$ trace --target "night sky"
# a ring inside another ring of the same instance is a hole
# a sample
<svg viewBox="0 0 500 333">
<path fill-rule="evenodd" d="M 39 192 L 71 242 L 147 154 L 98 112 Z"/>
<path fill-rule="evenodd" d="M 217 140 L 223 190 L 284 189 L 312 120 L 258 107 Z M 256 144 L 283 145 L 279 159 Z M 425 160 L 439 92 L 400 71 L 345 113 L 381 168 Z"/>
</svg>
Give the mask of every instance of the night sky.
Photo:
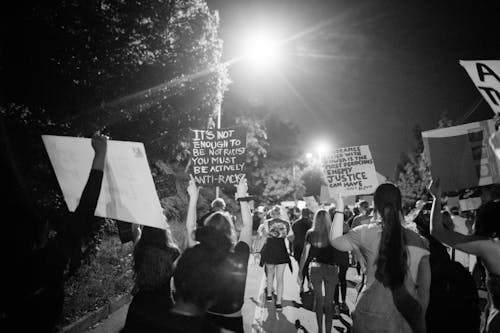
<svg viewBox="0 0 500 333">
<path fill-rule="evenodd" d="M 451 119 L 460 123 L 492 118 L 493 113 L 485 101 L 480 102 L 481 96 L 457 61 L 462 60 L 500 59 L 500 1 L 483 2 L 393 1 L 278 1 L 208 0 L 209 7 L 219 11 L 222 37 L 224 41 L 224 59 L 229 60 L 238 55 L 242 35 L 252 29 L 272 29 L 282 39 L 304 31 L 310 31 L 283 45 L 284 56 L 281 63 L 268 73 L 254 73 L 239 62 L 231 66 L 230 73 L 233 82 L 228 93 L 235 97 L 267 105 L 286 120 L 299 125 L 302 151 L 307 152 L 316 140 L 326 138 L 336 147 L 366 144 L 370 145 L 378 171 L 392 178 L 401 152 L 412 150 L 413 141 L 411 130 L 417 123 L 425 130 L 435 128 L 441 113 L 447 111 Z M 475 106 L 475 110 L 467 119 L 463 118 Z"/>
</svg>

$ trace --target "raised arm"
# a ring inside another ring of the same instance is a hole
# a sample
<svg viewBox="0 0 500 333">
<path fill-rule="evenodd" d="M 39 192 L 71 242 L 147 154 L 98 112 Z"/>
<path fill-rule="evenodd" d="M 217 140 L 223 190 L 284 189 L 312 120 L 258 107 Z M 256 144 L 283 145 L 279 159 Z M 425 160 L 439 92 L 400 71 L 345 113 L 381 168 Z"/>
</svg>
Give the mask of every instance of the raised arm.
<svg viewBox="0 0 500 333">
<path fill-rule="evenodd" d="M 464 235 L 451 230 L 446 229 L 443 224 L 441 209 L 441 190 L 439 182 L 439 178 L 435 181 L 432 181 L 429 187 L 429 190 L 433 197 L 433 203 L 431 213 L 430 233 L 439 241 L 459 250 L 472 254 L 481 256 L 483 252 L 483 245 L 485 238 L 474 235 Z"/>
<path fill-rule="evenodd" d="M 350 242 L 343 236 L 344 212 L 344 203 L 340 193 L 336 199 L 335 213 L 334 217 L 330 231 L 329 238 L 330 244 L 338 250 L 343 251 L 352 251 L 353 248 Z"/>
<path fill-rule="evenodd" d="M 87 182 L 81 196 L 79 204 L 75 211 L 76 215 L 83 217 L 93 216 L 96 208 L 101 188 L 107 150 L 108 137 L 100 135 L 102 136 L 94 136 L 91 141 L 92 147 L 95 153 L 92 164 L 92 168 Z"/>
<path fill-rule="evenodd" d="M 249 202 L 247 201 L 239 201 L 240 205 L 243 226 L 241 230 L 240 235 L 239 241 L 245 242 L 249 246 L 251 246 L 252 226 L 252 219 Z M 248 189 L 246 177 L 242 177 L 238 185 L 237 186 L 237 190 L 235 196 L 237 201 L 241 198 L 248 197 Z"/>
<path fill-rule="evenodd" d="M 186 221 L 187 237 L 188 243 L 188 247 L 193 247 L 196 243 L 194 232 L 196 228 L 196 217 L 197 219 L 196 211 L 196 207 L 199 194 L 199 189 L 196 184 L 191 174 L 189 184 L 187 190 L 189 197 L 189 201 Z"/>
<path fill-rule="evenodd" d="M 66 224 L 61 232 L 59 232 L 55 241 L 56 246 L 63 255 L 66 260 L 72 257 L 74 258 L 72 265 L 73 269 L 79 266 L 79 253 L 81 246 L 80 244 L 83 236 L 86 225 L 92 223 L 94 216 L 101 188 L 106 157 L 108 138 L 105 136 L 96 136 L 92 138 L 91 143 L 95 153 L 92 164 L 89 177 L 81 196 L 79 204 L 74 213 L 70 218 L 70 222 Z"/>
</svg>

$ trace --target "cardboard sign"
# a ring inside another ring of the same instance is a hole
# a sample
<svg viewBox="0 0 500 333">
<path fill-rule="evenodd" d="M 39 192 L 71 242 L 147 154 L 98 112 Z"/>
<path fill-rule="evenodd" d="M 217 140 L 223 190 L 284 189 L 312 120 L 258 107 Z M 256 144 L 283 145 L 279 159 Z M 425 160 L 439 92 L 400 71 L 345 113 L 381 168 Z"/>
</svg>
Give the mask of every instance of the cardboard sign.
<svg viewBox="0 0 500 333">
<path fill-rule="evenodd" d="M 329 190 L 332 196 L 338 195 L 339 191 L 343 197 L 350 196 L 373 193 L 378 185 L 377 175 L 370 150 L 367 145 L 357 146 L 341 148 L 335 150 L 329 154 L 322 156 L 322 164 L 328 183 Z"/>
<path fill-rule="evenodd" d="M 109 141 L 108 145 L 102 186 L 95 214 L 97 216 L 166 229 L 167 223 L 156 191 L 143 144 L 136 142 Z M 74 211 L 77 207 L 82 193 L 89 176 L 94 155 L 90 139 L 59 136 L 43 135 L 42 138 L 69 211 Z"/>
<path fill-rule="evenodd" d="M 479 91 L 495 113 L 500 114 L 500 60 L 492 60 L 482 61 L 478 60 L 476 61 L 460 61 L 460 65 L 465 69 Z"/>
<path fill-rule="evenodd" d="M 244 171 L 246 158 L 246 131 L 242 128 L 229 128 L 226 129 L 192 130 L 192 155 L 191 160 L 193 177 L 198 185 L 211 186 L 216 186 L 226 184 L 237 184 L 244 175 Z"/>
<path fill-rule="evenodd" d="M 451 127 L 422 132 L 423 141 L 425 149 L 424 150 L 427 160 L 430 164 L 431 173 L 433 178 L 439 178 L 443 192 L 453 191 L 496 183 L 500 181 L 499 162 L 495 157 L 495 155 L 488 142 L 491 135 L 494 131 L 494 120 L 488 120 Z"/>
</svg>

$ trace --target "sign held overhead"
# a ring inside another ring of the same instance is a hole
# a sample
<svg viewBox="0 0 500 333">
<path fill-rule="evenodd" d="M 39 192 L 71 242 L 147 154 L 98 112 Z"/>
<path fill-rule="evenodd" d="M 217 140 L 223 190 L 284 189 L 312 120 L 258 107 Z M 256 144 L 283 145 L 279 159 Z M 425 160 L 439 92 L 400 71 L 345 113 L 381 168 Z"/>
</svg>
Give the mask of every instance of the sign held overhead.
<svg viewBox="0 0 500 333">
<path fill-rule="evenodd" d="M 460 65 L 465 69 L 479 91 L 496 114 L 500 114 L 500 60 L 478 60 L 474 61 L 460 61 Z"/>
</svg>

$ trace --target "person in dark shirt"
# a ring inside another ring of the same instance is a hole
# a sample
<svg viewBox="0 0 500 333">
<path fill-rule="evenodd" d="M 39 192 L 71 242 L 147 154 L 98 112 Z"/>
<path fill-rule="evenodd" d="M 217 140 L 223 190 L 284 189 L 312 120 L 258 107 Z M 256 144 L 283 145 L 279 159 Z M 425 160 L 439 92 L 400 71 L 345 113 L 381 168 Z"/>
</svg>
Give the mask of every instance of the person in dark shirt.
<svg viewBox="0 0 500 333">
<path fill-rule="evenodd" d="M 208 318 L 215 324 L 223 328 L 237 332 L 243 332 L 243 319 L 241 313 L 241 309 L 243 305 L 252 231 L 252 219 L 248 202 L 240 199 L 248 197 L 246 179 L 242 178 L 238 185 L 235 197 L 240 203 L 243 224 L 238 242 L 236 242 L 236 233 L 232 218 L 224 212 L 215 212 L 204 219 L 202 227 L 196 228 L 196 207 L 199 190 L 194 181 L 192 176 L 188 187 L 189 203 L 186 224 L 188 236 L 188 247 L 202 249 L 210 254 L 214 266 L 216 270 L 216 281 L 211 285 L 205 285 L 218 291 L 215 300 L 208 310 Z"/>
<path fill-rule="evenodd" d="M 296 261 L 300 264 L 300 259 L 304 247 L 306 232 L 311 228 L 312 224 L 311 216 L 312 212 L 307 208 L 303 208 L 301 214 L 301 218 L 293 223 L 292 228 L 294 236 L 293 245 L 293 254 Z M 302 274 L 304 277 L 300 286 L 300 293 L 304 293 L 304 285 L 306 278 L 310 284 L 308 269 L 308 262 L 306 262 L 304 266 Z"/>
<path fill-rule="evenodd" d="M 302 272 L 306 261 L 310 259 L 310 275 L 314 289 L 314 296 L 316 305 L 315 309 L 318 328 L 318 332 L 323 332 L 323 316 L 325 320 L 326 332 L 331 332 L 333 320 L 334 312 L 333 304 L 335 287 L 338 281 L 338 268 L 335 262 L 335 254 L 334 249 L 329 243 L 328 235 L 331 227 L 331 219 L 328 211 L 324 209 L 320 209 L 315 213 L 313 227 L 307 232 L 305 240 L 305 246 L 301 258 L 299 266 L 299 273 L 296 281 L 301 285 L 303 278 Z"/>
<path fill-rule="evenodd" d="M 68 215 L 68 219 L 54 238 L 32 249 L 30 253 L 10 253 L 11 257 L 3 262 L 8 265 L 11 273 L 3 277 L 1 303 L 0 331 L 7 332 L 16 326 L 16 331 L 52 332 L 63 309 L 65 272 L 67 265 L 77 267 L 80 259 L 80 252 L 84 231 L 93 220 L 102 182 L 107 149 L 107 136 L 97 136 L 92 139 L 91 143 L 95 153 L 89 177 L 82 193 L 79 204 L 74 213 Z M 34 209 L 28 197 L 19 194 L 22 183 L 16 171 L 8 168 L 14 176 L 6 181 L 17 186 L 12 188 L 13 194 L 9 199 L 11 203 L 10 209 L 16 209 L 18 214 L 15 224 L 25 224 L 28 229 L 34 221 L 22 219 L 29 216 L 36 219 L 38 215 Z M 2 150 L 2 165 L 6 156 Z M 20 236 L 12 233 L 10 237 L 14 238 Z M 15 251 L 17 244 L 8 250 Z M 2 241 L 2 247 L 9 243 Z"/>
<path fill-rule="evenodd" d="M 143 226 L 140 239 L 134 249 L 134 266 L 133 264 L 135 283 L 133 292 L 134 296 L 128 310 L 125 327 L 127 331 L 135 331 L 146 330 L 150 323 L 161 319 L 165 311 L 173 307 L 173 302 L 170 287 L 170 281 L 173 274 L 173 268 L 174 262 L 180 254 L 178 247 L 173 241 L 169 230 L 164 230 L 147 226 Z"/>
</svg>

